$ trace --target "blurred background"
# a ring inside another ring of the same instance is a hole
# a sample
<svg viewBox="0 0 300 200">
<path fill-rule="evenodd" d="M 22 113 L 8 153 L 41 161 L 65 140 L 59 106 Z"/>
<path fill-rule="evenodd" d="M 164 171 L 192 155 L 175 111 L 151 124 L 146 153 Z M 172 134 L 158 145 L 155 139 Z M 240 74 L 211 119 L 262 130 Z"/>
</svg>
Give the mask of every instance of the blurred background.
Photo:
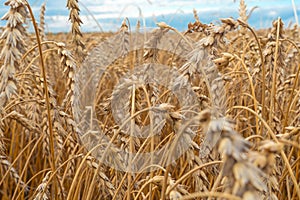
<svg viewBox="0 0 300 200">
<path fill-rule="evenodd" d="M 102 31 L 106 32 L 113 31 L 117 31 L 121 24 L 122 20 L 127 16 L 133 28 L 139 19 L 142 26 L 151 27 L 156 27 L 155 22 L 163 21 L 176 28 L 181 31 L 186 30 L 188 22 L 194 22 L 193 9 L 196 9 L 201 22 L 206 23 L 218 23 L 219 18 L 225 18 L 229 17 L 238 18 L 238 14 L 239 0 L 125 0 L 79 0 L 79 4 L 81 9 L 81 18 L 83 22 L 82 29 L 83 32 L 95 32 Z M 248 12 L 255 7 L 249 19 L 249 24 L 256 29 L 267 28 L 272 25 L 272 21 L 280 17 L 283 19 L 286 28 L 295 24 L 300 13 L 300 0 L 246 0 Z M 39 0 L 28 0 L 34 11 L 37 19 L 39 15 L 41 5 L 46 2 L 46 32 L 68 32 L 70 29 L 70 24 L 68 21 L 68 10 L 66 7 L 67 0 L 51 0 L 47 1 Z M 0 16 L 3 16 L 10 8 L 3 5 L 7 0 L 0 0 Z M 0 25 L 5 26 L 5 21 L 1 21 Z"/>
</svg>

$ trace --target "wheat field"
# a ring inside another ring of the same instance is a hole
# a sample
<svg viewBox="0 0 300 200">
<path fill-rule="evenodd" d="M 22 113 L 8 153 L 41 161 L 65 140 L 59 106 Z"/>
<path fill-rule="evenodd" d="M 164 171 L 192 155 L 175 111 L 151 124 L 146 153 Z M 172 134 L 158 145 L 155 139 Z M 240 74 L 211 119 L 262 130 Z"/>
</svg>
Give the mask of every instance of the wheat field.
<svg viewBox="0 0 300 200">
<path fill-rule="evenodd" d="M 240 0 L 238 19 L 222 18 L 218 24 L 203 24 L 194 9 L 194 21 L 186 23 L 186 31 L 181 32 L 163 22 L 157 23 L 157 28 L 145 29 L 139 24 L 130 24 L 126 18 L 115 33 L 81 33 L 80 9 L 77 0 L 66 1 L 72 32 L 55 34 L 45 33 L 45 5 L 41 6 L 39 19 L 34 18 L 31 7 L 26 0 L 6 0 L 7 13 L 1 18 L 7 23 L 0 31 L 0 109 L 0 199 L 6 200 L 89 199 L 163 200 L 190 199 L 241 199 L 245 200 L 268 199 L 300 199 L 300 53 L 299 26 L 283 24 L 280 18 L 274 19 L 270 29 L 256 30 L 247 23 L 250 14 L 244 0 Z M 28 23 L 34 27 L 34 32 L 29 32 Z"/>
</svg>

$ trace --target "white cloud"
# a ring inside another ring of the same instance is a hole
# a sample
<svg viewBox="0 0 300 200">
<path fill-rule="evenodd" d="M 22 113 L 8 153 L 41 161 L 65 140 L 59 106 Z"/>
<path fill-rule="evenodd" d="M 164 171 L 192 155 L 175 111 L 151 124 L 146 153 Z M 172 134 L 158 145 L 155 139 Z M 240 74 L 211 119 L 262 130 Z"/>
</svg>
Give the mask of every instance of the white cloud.
<svg viewBox="0 0 300 200">
<path fill-rule="evenodd" d="M 68 16 L 57 15 L 55 16 L 47 16 L 45 17 L 46 23 L 46 29 L 50 31 L 50 32 L 55 31 L 61 30 L 62 31 L 66 31 L 67 26 L 68 27 L 71 27 L 70 22 L 68 20 Z"/>
<path fill-rule="evenodd" d="M 276 11 L 272 10 L 270 12 L 269 10 L 268 16 L 272 17 L 276 17 L 278 14 Z"/>
</svg>

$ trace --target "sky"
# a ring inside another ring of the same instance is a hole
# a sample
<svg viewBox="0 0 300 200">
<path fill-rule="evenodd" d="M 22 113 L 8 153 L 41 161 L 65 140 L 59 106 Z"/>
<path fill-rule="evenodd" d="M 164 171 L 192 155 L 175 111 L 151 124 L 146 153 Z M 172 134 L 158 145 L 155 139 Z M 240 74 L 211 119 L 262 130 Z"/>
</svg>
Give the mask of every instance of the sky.
<svg viewBox="0 0 300 200">
<path fill-rule="evenodd" d="M 122 20 L 126 17 L 128 18 L 132 27 L 134 27 L 138 20 L 147 27 L 155 27 L 155 22 L 163 21 L 181 31 L 186 30 L 188 22 L 194 22 L 193 13 L 193 9 L 196 9 L 201 22 L 208 23 L 219 23 L 219 19 L 229 17 L 238 18 L 239 0 L 83 0 L 79 0 L 79 4 L 81 11 L 80 15 L 83 22 L 82 31 L 86 32 L 105 31 L 117 31 L 121 24 Z M 292 4 L 292 0 L 245 0 L 249 12 L 253 7 L 258 6 L 254 11 L 249 19 L 250 25 L 257 29 L 262 28 L 267 28 L 272 25 L 272 21 L 281 16 L 286 26 L 296 22 Z M 65 32 L 70 31 L 71 26 L 68 17 L 69 12 L 66 7 L 67 0 L 48 0 L 46 3 L 46 32 Z M 40 0 L 27 0 L 33 9 L 37 20 L 39 17 L 40 6 L 46 1 Z M 4 5 L 5 0 L 0 0 L 0 16 L 3 16 L 10 8 Z M 294 0 L 297 15 L 300 20 L 300 0 Z M 4 26 L 6 21 L 1 21 L 0 26 Z"/>
</svg>

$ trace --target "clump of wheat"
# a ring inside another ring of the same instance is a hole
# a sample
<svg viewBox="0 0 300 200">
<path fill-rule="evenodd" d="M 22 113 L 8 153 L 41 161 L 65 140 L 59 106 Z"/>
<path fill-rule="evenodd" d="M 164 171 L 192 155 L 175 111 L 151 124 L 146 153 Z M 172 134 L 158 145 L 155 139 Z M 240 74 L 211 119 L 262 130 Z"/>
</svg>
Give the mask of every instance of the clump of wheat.
<svg viewBox="0 0 300 200">
<path fill-rule="evenodd" d="M 187 30 L 182 33 L 164 22 L 157 23 L 158 28 L 143 32 L 138 21 L 135 32 L 131 32 L 128 18 L 124 19 L 117 33 L 82 33 L 80 29 L 81 22 L 77 0 L 67 0 L 72 25 L 71 34 L 45 34 L 45 3 L 41 8 L 39 29 L 36 38 L 27 33 L 23 25 L 31 9 L 26 1 L 9 0 L 5 3 L 10 9 L 2 18 L 8 22 L 1 30 L 0 49 L 0 108 L 0 199 L 190 199 L 297 199 L 300 195 L 298 179 L 300 175 L 299 166 L 300 101 L 299 84 L 299 27 L 284 26 L 280 18 L 274 21 L 270 30 L 254 30 L 247 22 L 255 7 L 248 11 L 246 1 L 240 0 L 239 19 L 223 18 L 218 25 L 202 23 L 197 11 L 193 12 L 195 21 L 187 24 Z M 138 156 L 155 151 L 159 156 Z M 138 153 L 133 158 L 129 152 Z M 126 169 L 134 170 L 141 167 L 136 173 Z M 85 43 L 88 54 L 85 58 Z M 137 133 L 139 137 L 134 137 L 132 133 Z M 31 16 L 34 26 L 36 20 Z M 174 155 L 181 155 L 176 160 Z"/>
<path fill-rule="evenodd" d="M 23 26 L 24 22 L 25 24 L 27 12 L 23 1 L 16 1 L 12 0 L 6 2 L 5 5 L 10 6 L 10 10 L 2 17 L 2 20 L 7 20 L 6 26 L 1 35 L 0 40 L 3 41 L 3 46 L 0 55 L 0 59 L 4 61 L 1 65 L 0 72 L 1 79 L 0 84 L 0 101 L 1 113 L 0 115 L 2 119 L 5 117 L 5 112 L 3 112 L 3 108 L 8 102 L 12 95 L 16 94 L 17 90 L 15 74 L 22 64 L 20 61 L 22 55 L 25 51 L 26 47 L 25 39 L 27 34 L 25 29 Z M 1 167 L 10 173 L 11 177 L 15 180 L 17 184 L 25 185 L 18 174 L 18 173 L 9 161 L 5 153 L 5 143 L 3 143 L 3 139 L 1 139 L 0 146 L 0 157 Z M 1 122 L 1 133 L 0 137 L 4 139 L 3 133 L 7 130 L 4 124 Z"/>
</svg>

